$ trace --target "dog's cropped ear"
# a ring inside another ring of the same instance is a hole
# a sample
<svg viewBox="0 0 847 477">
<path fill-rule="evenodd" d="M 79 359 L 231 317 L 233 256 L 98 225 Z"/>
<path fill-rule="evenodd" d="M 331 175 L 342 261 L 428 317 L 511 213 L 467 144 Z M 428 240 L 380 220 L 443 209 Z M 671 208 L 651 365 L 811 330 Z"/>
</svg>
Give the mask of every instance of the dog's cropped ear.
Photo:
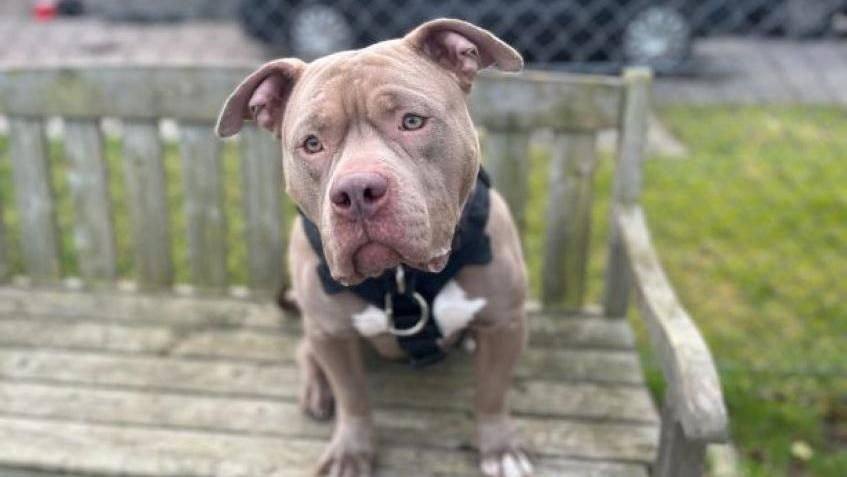
<svg viewBox="0 0 847 477">
<path fill-rule="evenodd" d="M 306 66 L 301 60 L 291 58 L 272 61 L 265 64 L 245 78 L 242 82 L 227 99 L 219 116 L 216 128 L 217 134 L 221 137 L 229 137 L 240 131 L 244 120 L 254 120 L 261 127 L 277 134 L 279 133 L 284 110 L 290 93 Z"/>
<path fill-rule="evenodd" d="M 517 72 L 523 68 L 523 59 L 517 51 L 490 32 L 467 22 L 453 19 L 438 19 L 423 23 L 403 38 L 406 42 L 450 71 L 456 76 L 462 88 L 468 91 L 478 71 L 490 66 L 494 66 L 503 71 Z"/>
</svg>

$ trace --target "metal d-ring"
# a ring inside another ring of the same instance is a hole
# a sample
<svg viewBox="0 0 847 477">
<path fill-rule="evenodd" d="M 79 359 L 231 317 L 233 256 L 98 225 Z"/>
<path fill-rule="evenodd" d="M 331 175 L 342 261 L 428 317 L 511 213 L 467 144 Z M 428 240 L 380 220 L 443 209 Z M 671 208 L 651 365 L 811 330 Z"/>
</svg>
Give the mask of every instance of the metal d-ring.
<svg viewBox="0 0 847 477">
<path fill-rule="evenodd" d="M 422 330 L 426 325 L 430 317 L 429 308 L 426 301 L 420 293 L 416 292 L 412 292 L 412 298 L 414 298 L 420 309 L 420 316 L 418 321 L 412 328 L 399 329 L 394 326 L 394 320 L 393 301 L 391 293 L 386 293 L 385 298 L 385 313 L 389 319 L 388 332 L 396 336 L 403 337 L 413 336 Z"/>
<path fill-rule="evenodd" d="M 418 305 L 420 309 L 420 316 L 418 321 L 413 327 L 404 329 L 399 329 L 394 326 L 394 312 L 392 292 L 385 293 L 385 312 L 389 320 L 388 331 L 395 336 L 406 337 L 415 335 L 425 327 L 430 317 L 428 304 L 424 298 L 420 293 L 413 291 L 411 295 Z M 402 265 L 398 265 L 395 275 L 396 286 L 400 294 L 406 294 L 405 272 Z"/>
</svg>

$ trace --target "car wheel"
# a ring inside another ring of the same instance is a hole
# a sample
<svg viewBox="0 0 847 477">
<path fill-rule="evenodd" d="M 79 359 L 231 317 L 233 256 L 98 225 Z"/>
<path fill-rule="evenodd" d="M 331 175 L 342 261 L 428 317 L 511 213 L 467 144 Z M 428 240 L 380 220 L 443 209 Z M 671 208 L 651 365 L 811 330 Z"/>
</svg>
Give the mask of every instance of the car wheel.
<svg viewBox="0 0 847 477">
<path fill-rule="evenodd" d="M 251 36 L 261 41 L 274 50 L 309 60 L 337 51 L 351 48 L 354 43 L 354 32 L 349 20 L 343 11 L 325 2 L 289 0 L 242 0 L 239 9 L 239 19 L 244 30 Z"/>
<path fill-rule="evenodd" d="M 289 32 L 290 50 L 294 55 L 309 60 L 334 52 L 349 49 L 353 46 L 354 38 L 353 30 L 346 15 L 338 8 L 321 3 L 311 3 L 299 7 L 291 17 Z"/>
<path fill-rule="evenodd" d="M 624 30 L 623 39 L 623 53 L 628 63 L 650 66 L 659 71 L 670 71 L 680 66 L 690 56 L 692 37 L 691 26 L 688 20 L 676 10 L 670 7 L 660 6 L 653 6 L 639 12 L 629 21 Z"/>
</svg>

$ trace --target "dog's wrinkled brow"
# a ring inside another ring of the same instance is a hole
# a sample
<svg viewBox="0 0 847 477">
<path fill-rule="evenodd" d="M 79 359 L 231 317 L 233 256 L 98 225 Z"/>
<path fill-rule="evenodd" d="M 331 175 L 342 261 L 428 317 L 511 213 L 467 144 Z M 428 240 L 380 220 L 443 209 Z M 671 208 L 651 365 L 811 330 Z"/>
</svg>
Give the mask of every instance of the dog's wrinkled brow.
<svg viewBox="0 0 847 477">
<path fill-rule="evenodd" d="M 311 133 L 320 134 L 325 132 L 335 126 L 337 122 L 330 117 L 330 115 L 319 111 L 315 111 L 296 121 L 291 130 L 294 135 L 293 139 L 297 140 L 302 135 L 306 133 Z"/>
<path fill-rule="evenodd" d="M 434 114 L 439 111 L 438 105 L 424 94 L 420 92 L 407 88 L 400 87 L 392 85 L 377 89 L 373 94 L 371 101 L 378 111 L 391 112 L 401 109 L 410 109 L 422 113 Z"/>
</svg>

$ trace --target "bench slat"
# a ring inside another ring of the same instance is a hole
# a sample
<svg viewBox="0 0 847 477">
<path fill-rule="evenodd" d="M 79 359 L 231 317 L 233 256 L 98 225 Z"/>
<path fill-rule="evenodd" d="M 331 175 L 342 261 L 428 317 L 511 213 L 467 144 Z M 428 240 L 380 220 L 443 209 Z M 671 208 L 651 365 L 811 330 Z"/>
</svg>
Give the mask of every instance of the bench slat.
<svg viewBox="0 0 847 477">
<path fill-rule="evenodd" d="M 0 200 L 0 283 L 5 283 L 11 275 L 11 265 L 8 252 L 8 243 L 6 227 L 4 217 L 4 206 L 2 200 Z"/>
<path fill-rule="evenodd" d="M 165 177 L 161 156 L 162 152 L 157 122 L 151 121 L 126 121 L 123 127 L 123 160 L 128 202 L 132 227 L 135 261 L 134 265 L 138 283 L 143 289 L 168 288 L 173 282 L 173 267 L 171 253 L 171 238 Z"/>
<path fill-rule="evenodd" d="M 197 429 L 212 432 L 225 432 L 239 434 L 262 434 L 290 438 L 304 437 L 318 439 L 329 439 L 332 427 L 304 416 L 296 401 L 290 400 L 199 396 L 83 387 L 5 382 L 0 400 L 0 412 L 22 416 L 86 421 L 99 423 Z M 601 416 L 607 422 L 597 423 L 575 420 L 517 416 L 515 422 L 528 447 L 538 454 L 562 457 L 582 457 L 648 461 L 653 454 L 658 431 L 654 422 L 648 425 L 614 422 L 612 416 Z M 410 406 L 400 408 L 381 402 L 375 406 L 375 424 L 383 441 L 396 444 L 449 450 L 472 447 L 473 421 L 469 414 L 472 394 L 454 395 L 468 404 L 461 411 L 432 409 L 429 405 L 431 394 L 411 381 L 414 393 L 407 393 Z M 414 408 L 415 403 L 425 403 L 426 409 Z M 381 390 L 380 394 L 394 394 L 392 390 Z M 443 383 L 439 387 L 446 388 L 456 383 Z M 586 403 L 592 397 L 582 395 Z"/>
<path fill-rule="evenodd" d="M 0 446 L 0 462 L 10 466 L 101 475 L 131 475 L 205 477 L 220 475 L 240 475 L 278 477 L 314 476 L 314 466 L 326 443 L 320 440 L 283 438 L 260 435 L 249 436 L 182 430 L 120 426 L 16 417 L 0 417 L 0 435 L 20 436 Z M 404 475 L 419 475 L 422 468 L 432 477 L 462 476 L 479 476 L 474 457 L 470 452 L 385 444 L 380 447 L 376 469 L 377 477 Z M 574 459 L 542 457 L 537 460 L 536 476 L 647 477 L 643 464 L 615 462 L 596 462 Z"/>
<path fill-rule="evenodd" d="M 485 136 L 485 166 L 491 177 L 494 188 L 502 195 L 509 207 L 518 228 L 522 234 L 525 229 L 525 211 L 528 195 L 529 165 L 529 134 L 523 131 L 503 130 L 489 130 Z"/>
<path fill-rule="evenodd" d="M 277 375 L 292 362 L 297 340 L 292 337 L 285 337 L 271 342 L 282 346 L 270 353 L 267 348 L 268 343 L 247 336 L 245 340 L 237 342 L 212 334 L 191 339 L 180 345 L 177 339 L 174 345 L 158 352 L 171 353 L 183 359 L 170 361 L 167 366 L 151 353 L 126 356 L 121 353 L 98 353 L 94 351 L 34 350 L 30 347 L 8 346 L 0 352 L 0 358 L 14 360 L 28 354 L 31 366 L 17 369 L 9 360 L 1 371 L 8 376 L 58 379 L 96 379 L 98 383 L 129 385 L 137 384 L 204 391 L 211 388 L 226 391 L 238 383 L 244 392 L 264 393 L 280 379 Z M 530 377 L 575 382 L 639 386 L 644 382 L 637 356 L 631 352 L 616 352 L 589 350 L 528 349 L 515 372 L 520 379 Z M 468 357 L 458 353 L 437 369 L 438 376 L 455 375 L 466 377 Z M 408 365 L 404 363 L 385 363 L 379 365 L 389 373 L 408 373 Z M 250 348 L 258 343 L 264 346 L 258 349 Z M 385 361 L 373 358 L 374 363 Z M 224 349 L 228 345 L 234 349 Z"/>
<path fill-rule="evenodd" d="M 150 354 L 134 359 L 111 361 L 115 364 L 128 363 L 132 370 L 161 374 L 154 365 L 168 367 L 174 365 L 177 370 L 199 370 L 201 379 L 178 385 L 165 383 L 168 375 L 155 376 L 143 375 L 134 380 L 115 372 L 96 380 L 82 376 L 75 380 L 57 371 L 43 370 L 30 375 L 2 368 L 9 384 L 17 379 L 59 381 L 68 386 L 120 388 L 146 392 L 199 394 L 224 398 L 274 401 L 280 399 L 292 401 L 297 399 L 299 381 L 292 362 L 280 363 L 271 373 L 278 381 L 267 388 L 261 387 L 267 384 L 253 366 L 220 367 L 208 366 L 196 368 L 190 365 L 197 360 L 218 358 L 203 355 L 196 348 L 193 360 L 180 359 L 186 351 L 173 351 L 174 361 L 144 361 Z M 511 408 L 522 415 L 566 417 L 584 419 L 601 419 L 642 424 L 657 423 L 657 416 L 650 397 L 643 388 L 629 384 L 564 382 L 534 379 L 530 376 L 521 379 L 510 395 Z M 427 408 L 470 412 L 474 397 L 468 378 L 472 372 L 470 360 L 463 359 L 459 366 L 439 368 L 425 374 L 411 374 L 408 367 L 390 366 L 376 360 L 368 369 L 371 382 L 379 388 L 372 398 L 381 406 L 414 407 L 424 403 Z M 110 362 L 95 359 L 92 351 L 49 351 L 50 346 L 81 346 L 87 337 L 92 341 L 102 338 L 83 335 L 95 330 L 75 328 L 68 344 L 44 343 L 46 353 L 36 353 L 33 348 L 28 348 L 38 359 L 36 366 L 45 366 L 56 362 L 52 356 L 80 356 L 89 368 Z M 227 387 L 223 381 L 203 380 L 202 376 L 210 376 L 213 369 L 220 371 L 248 370 L 251 376 Z M 111 344 L 103 352 L 138 353 L 127 344 L 131 330 L 107 328 L 105 332 L 114 332 L 121 344 Z M 146 336 L 150 342 L 143 345 L 157 344 L 160 353 L 169 353 L 168 344 L 175 342 L 174 335 Z M 6 358 L 22 358 L 28 349 L 7 346 L 3 338 L 2 356 Z"/>
<path fill-rule="evenodd" d="M 283 186 L 281 149 L 279 143 L 274 141 L 271 135 L 250 125 L 241 131 L 242 151 L 242 186 L 246 227 L 246 238 L 249 263 L 251 289 L 261 292 L 274 294 L 286 286 L 287 269 L 285 262 L 286 245 L 283 233 L 284 223 L 281 194 Z"/>
<path fill-rule="evenodd" d="M 202 121 L 214 121 L 226 97 L 255 67 L 207 67 L 99 66 L 83 68 L 54 67 L 5 70 L 0 77 L 0 111 L 25 116 L 53 116 L 97 118 L 106 116 L 123 118 L 146 119 L 172 118 Z M 591 77 L 531 72 L 515 75 L 486 72 L 475 82 L 469 102 L 471 112 L 480 125 L 504 128 L 518 127 L 524 130 L 551 127 L 558 130 L 594 130 L 617 126 L 621 96 L 621 81 L 616 78 L 595 76 Z"/>
<path fill-rule="evenodd" d="M 116 278 L 116 250 L 110 198 L 108 188 L 108 176 L 104 155 L 103 140 L 98 122 L 87 120 L 68 120 L 65 125 L 65 152 L 68 163 L 68 182 L 74 205 L 75 219 L 74 237 L 79 258 L 80 271 L 83 278 L 90 282 L 109 282 Z"/>
<path fill-rule="evenodd" d="M 278 306 L 272 303 L 261 303 L 227 298 L 176 296 L 165 297 L 140 293 L 124 293 L 105 291 L 89 291 L 84 293 L 62 290 L 0 287 L 0 314 L 25 320 L 46 318 L 69 321 L 125 323 L 131 326 L 169 325 L 184 328 L 210 327 L 226 329 L 234 327 L 257 332 L 275 331 L 298 336 L 302 333 L 300 320 L 282 314 Z M 529 323 L 531 335 L 531 350 L 540 347 L 628 350 L 634 348 L 634 337 L 628 321 L 595 319 L 598 315 L 586 313 L 568 315 L 531 312 Z"/>
<path fill-rule="evenodd" d="M 185 195 L 185 207 L 188 241 L 188 251 L 193 285 L 208 289 L 224 289 L 228 284 L 227 272 L 226 219 L 223 204 L 223 193 L 220 142 L 213 134 L 213 125 L 209 123 L 181 123 L 180 130 L 183 188 Z"/>
<path fill-rule="evenodd" d="M 499 129 L 511 129 L 530 130 L 542 128 L 552 128 L 559 131 L 570 130 L 594 131 L 617 126 L 621 96 L 621 81 L 616 78 L 593 76 L 575 76 L 537 72 L 525 72 L 520 75 L 514 75 L 484 72 L 474 86 L 469 99 L 469 108 L 478 125 Z"/>
<path fill-rule="evenodd" d="M 31 279 L 37 283 L 53 283 L 58 281 L 61 273 L 57 230 L 54 212 L 55 207 L 47 156 L 47 147 L 42 120 L 28 118 L 12 117 L 10 121 L 10 148 L 13 167 L 13 175 L 24 266 Z"/>
<path fill-rule="evenodd" d="M 594 171 L 595 167 L 595 135 L 590 133 L 556 134 L 551 158 L 549 174 L 543 268 L 542 273 L 542 300 L 545 306 L 576 310 L 583 308 L 586 289 L 586 273 L 589 254 Z"/>
</svg>

